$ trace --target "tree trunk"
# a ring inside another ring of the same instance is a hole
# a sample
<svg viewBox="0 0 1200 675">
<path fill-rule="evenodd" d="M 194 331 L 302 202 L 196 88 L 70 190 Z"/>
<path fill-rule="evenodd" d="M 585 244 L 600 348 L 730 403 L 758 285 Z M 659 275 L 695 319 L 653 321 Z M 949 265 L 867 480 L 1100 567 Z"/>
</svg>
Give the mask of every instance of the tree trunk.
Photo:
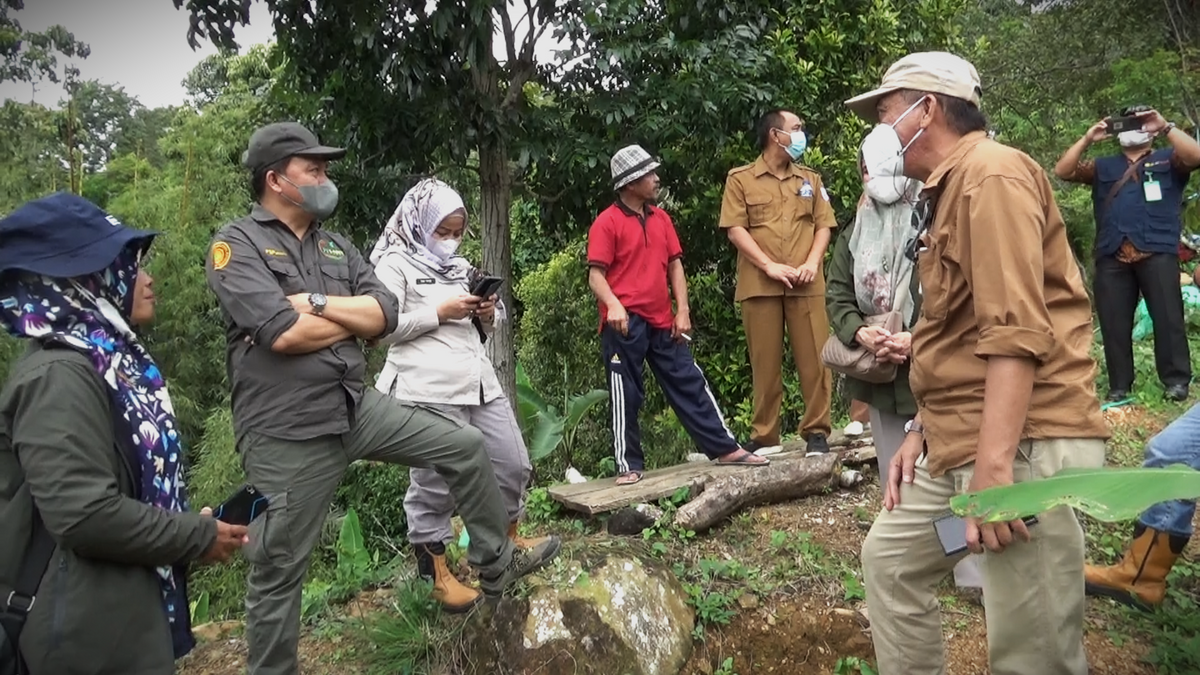
<svg viewBox="0 0 1200 675">
<path fill-rule="evenodd" d="M 706 484 L 702 493 L 696 498 L 679 508 L 675 515 L 674 524 L 682 528 L 699 532 L 708 529 L 730 515 L 746 507 L 789 500 L 835 489 L 840 481 L 840 461 L 838 453 L 831 452 L 815 456 L 773 461 L 770 466 L 743 468 L 728 467 L 728 476 L 715 477 Z"/>
<path fill-rule="evenodd" d="M 497 136 L 482 140 L 479 150 L 481 184 L 482 266 L 487 272 L 505 279 L 499 294 L 508 314 L 507 319 L 496 324 L 495 330 L 488 342 L 489 354 L 509 403 L 516 410 L 516 372 L 513 316 L 513 289 L 510 222 L 512 177 L 504 141 Z"/>
</svg>

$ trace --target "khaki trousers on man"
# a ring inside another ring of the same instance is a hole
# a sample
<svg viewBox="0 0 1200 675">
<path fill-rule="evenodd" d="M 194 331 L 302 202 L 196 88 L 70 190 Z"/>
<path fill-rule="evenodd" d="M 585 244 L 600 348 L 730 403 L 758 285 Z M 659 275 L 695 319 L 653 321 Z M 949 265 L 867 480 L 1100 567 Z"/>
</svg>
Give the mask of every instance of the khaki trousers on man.
<svg viewBox="0 0 1200 675">
<path fill-rule="evenodd" d="M 1071 508 L 1062 506 L 1038 515 L 1039 522 L 1030 527 L 1031 541 L 1011 544 L 1002 554 L 986 553 L 981 561 L 991 675 L 1087 675 L 1088 667 L 1083 644 L 1084 596 L 1084 533 Z M 900 504 L 892 511 L 881 511 L 863 544 L 862 559 L 872 636 L 880 675 L 945 675 L 942 624 L 935 588 L 966 554 L 945 557 L 931 522 L 948 511 L 951 496 L 966 491 L 973 473 L 973 463 L 932 479 L 923 457 L 917 465 L 912 485 L 902 485 Z M 1014 481 L 1019 482 L 1048 477 L 1065 467 L 1097 468 L 1103 465 L 1105 444 L 1101 439 L 1061 439 L 1021 442 L 1014 465 Z"/>
<path fill-rule="evenodd" d="M 269 438 L 253 432 L 245 433 L 238 443 L 246 476 L 270 501 L 267 513 L 250 524 L 250 542 L 243 550 L 250 564 L 246 602 L 249 675 L 294 675 L 299 672 L 297 653 L 300 630 L 302 589 L 312 551 L 318 542 L 335 493 L 346 467 L 355 460 L 365 459 L 435 469 L 446 482 L 471 536 L 468 559 L 483 574 L 498 575 L 512 558 L 513 546 L 507 535 L 509 519 L 480 431 L 427 408 L 394 400 L 368 387 L 356 412 L 355 426 L 349 433 L 298 441 Z"/>
<path fill-rule="evenodd" d="M 782 362 L 785 325 L 790 340 L 794 362 L 798 372 L 805 409 L 800 428 L 801 435 L 806 438 L 812 433 L 831 434 L 830 414 L 832 387 L 830 373 L 821 360 L 820 354 L 829 333 L 824 296 L 767 296 L 747 298 L 740 303 L 752 373 L 753 411 L 751 439 L 767 446 L 780 443 L 780 412 L 783 396 Z"/>
</svg>

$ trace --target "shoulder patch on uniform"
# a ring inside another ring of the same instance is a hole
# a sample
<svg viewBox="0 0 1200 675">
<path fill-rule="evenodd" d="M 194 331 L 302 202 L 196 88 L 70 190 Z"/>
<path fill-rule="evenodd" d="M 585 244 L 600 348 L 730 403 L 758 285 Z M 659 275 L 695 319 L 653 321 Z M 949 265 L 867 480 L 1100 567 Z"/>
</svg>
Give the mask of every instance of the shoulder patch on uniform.
<svg viewBox="0 0 1200 675">
<path fill-rule="evenodd" d="M 320 251 L 324 256 L 333 260 L 341 260 L 345 258 L 345 253 L 340 246 L 332 241 L 332 239 L 323 239 L 320 243 Z"/>
<path fill-rule="evenodd" d="M 830 198 L 828 192 L 823 185 L 820 189 L 821 195 L 825 202 L 829 202 Z"/>
<path fill-rule="evenodd" d="M 752 163 L 733 168 L 729 170 L 727 175 L 731 176 L 737 173 L 743 172 L 753 167 L 755 163 Z"/>
<path fill-rule="evenodd" d="M 224 241 L 217 241 L 212 244 L 211 253 L 214 270 L 220 270 L 226 267 L 232 256 L 231 249 L 228 243 Z"/>
</svg>

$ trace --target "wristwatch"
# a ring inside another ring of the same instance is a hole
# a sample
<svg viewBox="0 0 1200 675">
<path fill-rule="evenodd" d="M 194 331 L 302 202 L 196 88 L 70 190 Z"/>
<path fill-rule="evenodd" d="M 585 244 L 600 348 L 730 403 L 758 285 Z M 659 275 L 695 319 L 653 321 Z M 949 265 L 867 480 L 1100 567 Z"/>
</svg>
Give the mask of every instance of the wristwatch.
<svg viewBox="0 0 1200 675">
<path fill-rule="evenodd" d="M 1160 136 L 1165 136 L 1169 134 L 1173 130 L 1178 126 L 1174 122 L 1168 122 L 1166 126 L 1159 133 Z"/>
<path fill-rule="evenodd" d="M 321 293 L 311 293 L 308 297 L 308 301 L 311 306 L 315 316 L 321 316 L 327 305 L 327 299 L 325 295 Z"/>
<path fill-rule="evenodd" d="M 924 434 L 924 427 L 916 422 L 915 418 L 907 421 L 904 426 L 904 430 L 906 435 L 910 433 L 917 433 L 923 436 Z"/>
</svg>

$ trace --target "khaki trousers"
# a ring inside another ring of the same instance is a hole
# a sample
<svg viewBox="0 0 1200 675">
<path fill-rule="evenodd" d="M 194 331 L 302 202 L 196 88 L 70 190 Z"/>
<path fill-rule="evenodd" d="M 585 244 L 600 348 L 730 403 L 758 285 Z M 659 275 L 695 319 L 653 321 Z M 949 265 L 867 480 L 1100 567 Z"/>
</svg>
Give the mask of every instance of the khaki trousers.
<svg viewBox="0 0 1200 675">
<path fill-rule="evenodd" d="M 1031 542 L 1013 544 L 1000 554 L 988 552 L 981 556 L 990 670 L 992 675 L 1087 675 L 1088 669 L 1083 643 L 1084 597 L 1084 533 L 1071 508 L 1063 506 L 1038 515 L 1039 522 L 1030 527 Z M 862 559 L 871 631 L 880 675 L 945 675 L 942 624 L 935 588 L 967 554 L 945 557 L 931 523 L 934 518 L 949 511 L 948 502 L 953 495 L 965 492 L 973 473 L 973 463 L 935 478 L 930 477 L 923 458 L 917 465 L 913 484 L 901 486 L 901 503 L 892 511 L 881 511 L 863 544 Z M 1099 439 L 1060 439 L 1021 442 L 1014 465 L 1014 481 L 1021 482 L 1051 476 L 1062 468 L 1103 466 L 1105 443 Z"/>
<path fill-rule="evenodd" d="M 751 439 L 767 446 L 780 443 L 780 412 L 783 396 L 782 362 L 785 325 L 791 344 L 793 359 L 798 372 L 805 408 L 799 431 L 806 439 L 811 433 L 831 434 L 830 414 L 832 389 L 831 374 L 821 361 L 820 353 L 830 333 L 824 297 L 783 296 L 749 297 L 740 303 L 752 373 L 753 407 Z"/>
</svg>

